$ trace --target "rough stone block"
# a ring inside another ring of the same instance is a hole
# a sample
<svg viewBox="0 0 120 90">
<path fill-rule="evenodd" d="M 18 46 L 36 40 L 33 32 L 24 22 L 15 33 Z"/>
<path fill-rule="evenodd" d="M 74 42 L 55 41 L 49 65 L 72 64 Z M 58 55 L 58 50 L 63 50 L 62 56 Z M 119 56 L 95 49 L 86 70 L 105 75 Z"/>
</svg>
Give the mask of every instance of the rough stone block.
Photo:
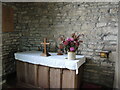
<svg viewBox="0 0 120 90">
<path fill-rule="evenodd" d="M 114 66 L 113 65 L 112 63 L 105 62 L 101 62 L 101 66 L 110 67 Z"/>
<path fill-rule="evenodd" d="M 110 11 L 110 13 L 114 14 L 117 13 L 118 9 L 119 8 L 111 8 Z"/>
<path fill-rule="evenodd" d="M 112 46 L 108 45 L 105 45 L 103 49 L 104 50 L 112 51 L 116 51 L 117 47 L 116 45 L 110 45 Z"/>
<path fill-rule="evenodd" d="M 97 26 L 98 27 L 102 27 L 107 25 L 107 23 L 97 23 L 96 27 Z"/>
<path fill-rule="evenodd" d="M 116 62 L 117 59 L 116 54 L 117 56 L 117 52 L 111 52 L 109 55 L 109 60 L 112 61 Z"/>
<path fill-rule="evenodd" d="M 93 23 L 84 23 L 81 28 L 83 30 L 92 30 L 95 26 L 95 24 Z"/>
<path fill-rule="evenodd" d="M 104 27 L 103 29 L 103 33 L 106 34 L 117 34 L 118 32 L 118 27 L 107 26 L 109 27 Z"/>
<path fill-rule="evenodd" d="M 104 40 L 117 40 L 117 36 L 111 35 L 104 37 Z"/>
</svg>

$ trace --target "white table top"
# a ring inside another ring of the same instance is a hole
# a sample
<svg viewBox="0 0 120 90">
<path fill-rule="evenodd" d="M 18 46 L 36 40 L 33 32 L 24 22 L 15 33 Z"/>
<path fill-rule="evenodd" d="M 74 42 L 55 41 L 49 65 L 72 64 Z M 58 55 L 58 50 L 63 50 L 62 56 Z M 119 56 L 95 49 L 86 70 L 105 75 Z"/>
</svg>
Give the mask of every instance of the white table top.
<svg viewBox="0 0 120 90">
<path fill-rule="evenodd" d="M 40 51 L 24 51 L 26 52 L 21 52 L 15 53 L 15 59 L 18 60 L 25 62 L 31 63 L 34 64 L 42 65 L 56 68 L 66 68 L 72 70 L 76 70 L 76 74 L 78 74 L 78 69 L 84 62 L 85 64 L 85 56 L 81 55 L 76 55 L 76 60 L 70 60 L 66 59 L 67 57 L 67 55 L 57 55 L 57 53 L 49 53 L 52 55 L 47 57 L 41 56 L 40 57 L 41 53 Z"/>
</svg>

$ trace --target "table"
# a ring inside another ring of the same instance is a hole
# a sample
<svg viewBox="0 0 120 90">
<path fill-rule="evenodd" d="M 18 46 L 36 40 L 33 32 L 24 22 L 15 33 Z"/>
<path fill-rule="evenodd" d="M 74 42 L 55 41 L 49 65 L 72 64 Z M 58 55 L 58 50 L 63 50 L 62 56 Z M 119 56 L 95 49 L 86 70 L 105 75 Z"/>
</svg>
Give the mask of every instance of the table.
<svg viewBox="0 0 120 90">
<path fill-rule="evenodd" d="M 39 51 L 27 51 L 25 52 L 21 52 L 15 53 L 16 65 L 17 77 L 18 83 L 24 83 L 22 84 L 29 87 L 46 88 L 79 88 L 80 86 L 81 81 L 82 77 L 83 65 L 85 62 L 85 56 L 81 55 L 77 55 L 77 60 L 70 60 L 66 59 L 67 55 L 57 55 L 57 53 L 49 53 L 52 55 L 48 57 L 40 56 L 41 52 Z"/>
</svg>

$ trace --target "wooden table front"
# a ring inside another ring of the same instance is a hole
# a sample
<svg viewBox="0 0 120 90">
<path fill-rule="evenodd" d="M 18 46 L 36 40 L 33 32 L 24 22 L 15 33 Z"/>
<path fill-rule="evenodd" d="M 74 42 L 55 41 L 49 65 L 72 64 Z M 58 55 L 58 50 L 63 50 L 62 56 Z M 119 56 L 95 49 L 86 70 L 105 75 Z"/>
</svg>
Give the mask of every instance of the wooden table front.
<svg viewBox="0 0 120 90">
<path fill-rule="evenodd" d="M 53 68 L 46 66 L 38 65 L 24 62 L 17 60 L 16 59 L 16 64 L 17 78 L 18 84 L 23 86 L 26 87 L 42 88 L 80 88 L 80 87 L 82 80 L 83 65 L 79 67 L 79 72 L 77 75 L 75 70 L 64 69 L 62 68 Z"/>
</svg>

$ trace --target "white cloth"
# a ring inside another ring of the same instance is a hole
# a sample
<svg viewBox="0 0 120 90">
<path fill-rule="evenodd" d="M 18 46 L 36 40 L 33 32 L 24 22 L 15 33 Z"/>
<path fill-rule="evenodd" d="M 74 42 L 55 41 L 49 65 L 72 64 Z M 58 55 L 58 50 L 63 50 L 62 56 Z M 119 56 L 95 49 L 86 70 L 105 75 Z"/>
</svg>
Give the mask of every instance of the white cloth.
<svg viewBox="0 0 120 90">
<path fill-rule="evenodd" d="M 47 57 L 41 56 L 39 55 L 43 54 L 39 51 L 27 51 L 25 52 L 21 52 L 15 53 L 15 59 L 18 60 L 25 62 L 31 63 L 34 64 L 38 64 L 51 67 L 60 68 L 66 68 L 72 70 L 76 70 L 76 74 L 78 74 L 78 69 L 84 62 L 85 64 L 85 56 L 81 55 L 76 55 L 77 60 L 76 58 L 76 60 L 70 60 L 66 59 L 67 57 L 67 55 L 57 55 L 57 53 L 49 53 L 52 55 Z"/>
</svg>

